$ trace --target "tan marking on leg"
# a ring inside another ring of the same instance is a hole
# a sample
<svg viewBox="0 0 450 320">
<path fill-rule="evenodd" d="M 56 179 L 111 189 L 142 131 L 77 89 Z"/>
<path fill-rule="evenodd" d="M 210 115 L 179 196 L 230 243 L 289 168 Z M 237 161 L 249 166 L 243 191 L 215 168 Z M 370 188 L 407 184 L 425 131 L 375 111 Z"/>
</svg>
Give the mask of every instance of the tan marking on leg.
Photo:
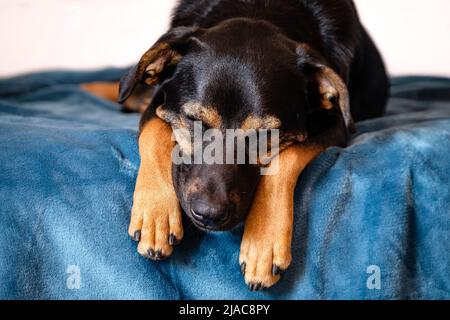
<svg viewBox="0 0 450 320">
<path fill-rule="evenodd" d="M 116 102 L 118 98 L 119 87 L 119 83 L 117 82 L 93 82 L 91 83 L 85 83 L 80 85 L 81 88 L 95 96 L 108 100 Z"/>
<path fill-rule="evenodd" d="M 263 176 L 256 193 L 255 199 L 245 224 L 245 230 L 241 245 L 240 262 L 244 267 L 245 280 L 252 290 L 271 287 L 281 278 L 277 271 L 287 270 L 291 262 L 291 246 L 293 227 L 293 202 L 294 192 L 299 176 L 304 169 L 324 148 L 319 147 L 303 146 L 297 144 L 286 149 L 279 156 L 280 171 L 274 176 Z"/>
<path fill-rule="evenodd" d="M 95 82 L 91 83 L 85 83 L 80 85 L 81 89 L 88 92 L 97 97 L 115 102 L 118 100 L 119 86 L 119 82 Z M 130 111 L 138 112 L 143 113 L 151 103 L 152 92 L 152 88 L 148 88 L 148 92 L 143 93 L 141 92 L 136 92 L 128 98 L 126 102 L 123 105 L 124 108 Z"/>
<path fill-rule="evenodd" d="M 154 118 L 147 123 L 142 130 L 139 140 L 139 147 L 141 162 L 135 190 L 129 234 L 132 238 L 139 242 L 138 252 L 142 255 L 155 260 L 160 260 L 171 255 L 173 250 L 172 245 L 183 238 L 183 230 L 180 206 L 172 182 L 172 161 L 171 157 L 174 144 L 171 140 L 172 130 L 170 126 L 158 118 Z"/>
</svg>

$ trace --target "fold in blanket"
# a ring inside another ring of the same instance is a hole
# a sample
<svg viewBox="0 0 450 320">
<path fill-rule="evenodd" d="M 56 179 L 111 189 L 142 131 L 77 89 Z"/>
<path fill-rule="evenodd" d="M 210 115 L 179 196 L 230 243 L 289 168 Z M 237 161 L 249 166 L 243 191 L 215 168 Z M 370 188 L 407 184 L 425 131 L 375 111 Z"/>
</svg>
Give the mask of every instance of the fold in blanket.
<svg viewBox="0 0 450 320">
<path fill-rule="evenodd" d="M 348 149 L 331 148 L 312 163 L 300 178 L 295 197 L 295 232 L 293 244 L 293 264 L 278 285 L 267 291 L 256 293 L 249 292 L 240 274 L 238 258 L 242 227 L 227 233 L 201 233 L 185 220 L 186 237 L 169 261 L 153 262 L 140 257 L 127 233 L 132 197 L 139 161 L 136 139 L 138 115 L 120 113 L 116 104 L 98 99 L 80 90 L 77 84 L 85 81 L 118 79 L 124 70 L 111 69 L 97 72 L 54 72 L 35 74 L 0 80 L 0 298 L 8 299 L 345 299 L 450 298 L 450 80 L 433 78 L 402 78 L 393 80 L 392 96 L 386 117 L 360 123 Z"/>
</svg>

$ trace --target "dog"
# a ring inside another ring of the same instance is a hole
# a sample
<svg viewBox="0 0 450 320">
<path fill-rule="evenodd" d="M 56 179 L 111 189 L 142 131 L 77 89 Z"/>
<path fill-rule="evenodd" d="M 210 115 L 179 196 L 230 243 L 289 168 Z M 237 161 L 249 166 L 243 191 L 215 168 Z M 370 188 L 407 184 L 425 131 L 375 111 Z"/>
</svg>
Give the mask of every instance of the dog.
<svg viewBox="0 0 450 320">
<path fill-rule="evenodd" d="M 239 260 L 246 284 L 254 291 L 272 287 L 291 263 L 291 245 L 293 229 L 293 196 L 298 180 L 305 167 L 329 146 L 345 147 L 356 127 L 353 122 L 383 116 L 389 90 L 389 82 L 380 54 L 359 20 L 354 3 L 350 0 L 181 0 L 175 8 L 170 28 L 142 57 L 137 65 L 124 76 L 119 85 L 87 84 L 85 89 L 110 98 L 119 90 L 119 102 L 128 110 L 138 110 L 143 112 L 140 124 L 139 147 L 141 162 L 134 195 L 129 234 L 138 243 L 138 252 L 148 258 L 159 261 L 170 256 L 183 237 L 182 214 L 183 210 L 196 227 L 210 232 L 231 230 L 241 222 L 245 224 Z M 172 151 L 179 144 L 188 150 L 189 141 L 182 137 L 171 139 L 175 129 L 182 129 L 192 133 L 195 121 L 201 121 L 204 129 L 280 130 L 279 170 L 275 175 L 260 176 L 258 164 L 173 164 Z"/>
</svg>

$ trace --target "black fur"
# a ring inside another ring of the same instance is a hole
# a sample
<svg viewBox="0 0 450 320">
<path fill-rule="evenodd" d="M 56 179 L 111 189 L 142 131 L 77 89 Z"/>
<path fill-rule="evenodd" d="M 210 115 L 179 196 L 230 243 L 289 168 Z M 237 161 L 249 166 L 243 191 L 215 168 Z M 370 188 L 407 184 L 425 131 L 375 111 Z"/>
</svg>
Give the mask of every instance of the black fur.
<svg viewBox="0 0 450 320">
<path fill-rule="evenodd" d="M 155 116 L 155 108 L 163 104 L 166 111 L 182 116 L 186 122 L 191 123 L 180 110 L 180 106 L 189 101 L 195 101 L 215 107 L 221 115 L 225 128 L 239 128 L 246 115 L 276 115 L 282 122 L 281 133 L 288 134 L 293 132 L 309 134 L 308 143 L 317 143 L 329 146 L 346 144 L 351 123 L 338 108 L 327 111 L 319 108 L 321 98 L 318 94 L 318 85 L 314 77 L 321 67 L 330 67 L 344 82 L 349 90 L 351 114 L 358 121 L 383 115 L 388 94 L 388 81 L 382 60 L 375 46 L 360 22 L 352 0 L 182 0 L 175 9 L 170 30 L 152 48 L 156 48 L 162 43 L 168 43 L 184 58 L 175 66 L 168 62 L 166 68 L 158 76 L 153 102 L 143 115 L 141 125 Z M 193 220 L 192 211 L 195 205 L 202 208 L 205 214 L 225 223 L 211 223 L 209 229 L 223 230 L 232 228 L 245 217 L 251 203 L 255 188 L 259 180 L 258 168 L 250 165 L 235 166 L 181 165 L 173 168 L 174 185 L 183 208 Z M 121 85 L 121 101 L 126 100 L 138 82 L 146 80 L 145 70 L 149 63 L 148 54 L 124 79 Z M 187 196 L 185 190 L 195 177 L 200 177 L 205 183 L 196 194 Z M 240 203 L 231 203 L 230 194 L 240 195 Z M 298 48 L 298 44 L 305 44 L 312 50 L 306 51 Z"/>
<path fill-rule="evenodd" d="M 196 26 L 204 28 L 212 27 L 227 19 L 238 17 L 244 17 L 268 21 L 280 28 L 284 34 L 294 41 L 308 43 L 324 57 L 335 71 L 348 82 L 350 92 L 352 113 L 356 121 L 382 116 L 385 110 L 389 84 L 381 57 L 373 42 L 360 22 L 354 4 L 352 0 L 182 0 L 174 12 L 171 27 L 186 26 Z"/>
</svg>

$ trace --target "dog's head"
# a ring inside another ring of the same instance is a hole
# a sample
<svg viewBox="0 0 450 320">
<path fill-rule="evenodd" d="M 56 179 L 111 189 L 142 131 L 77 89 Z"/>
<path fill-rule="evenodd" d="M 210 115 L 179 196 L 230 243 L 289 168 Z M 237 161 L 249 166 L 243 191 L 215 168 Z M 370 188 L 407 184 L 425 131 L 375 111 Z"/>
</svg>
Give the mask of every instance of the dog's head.
<svg viewBox="0 0 450 320">
<path fill-rule="evenodd" d="M 350 113 L 348 92 L 344 81 L 330 68 L 322 57 L 306 44 L 294 42 L 284 35 L 278 28 L 267 22 L 240 18 L 229 20 L 209 29 L 181 27 L 173 29 L 158 40 L 154 46 L 144 54 L 140 61 L 121 81 L 119 102 L 124 102 L 133 92 L 137 86 L 143 83 L 156 88 L 149 111 L 171 124 L 172 128 L 182 133 L 174 135 L 184 156 L 194 157 L 193 144 L 189 133 L 193 133 L 196 121 L 201 122 L 200 130 L 215 129 L 223 133 L 228 129 L 255 130 L 279 130 L 281 148 L 293 143 L 305 141 L 311 126 L 307 120 L 314 114 L 320 113 L 343 120 L 349 129 L 354 130 Z M 245 162 L 238 164 L 201 163 L 197 164 L 176 163 L 173 167 L 173 180 L 182 208 L 199 228 L 210 230 L 229 230 L 245 218 L 253 198 L 260 176 L 259 164 Z M 221 141 L 226 154 L 231 144 Z M 201 143 L 204 148 L 210 145 L 214 140 Z M 246 144 L 258 143 L 247 138 Z"/>
</svg>

